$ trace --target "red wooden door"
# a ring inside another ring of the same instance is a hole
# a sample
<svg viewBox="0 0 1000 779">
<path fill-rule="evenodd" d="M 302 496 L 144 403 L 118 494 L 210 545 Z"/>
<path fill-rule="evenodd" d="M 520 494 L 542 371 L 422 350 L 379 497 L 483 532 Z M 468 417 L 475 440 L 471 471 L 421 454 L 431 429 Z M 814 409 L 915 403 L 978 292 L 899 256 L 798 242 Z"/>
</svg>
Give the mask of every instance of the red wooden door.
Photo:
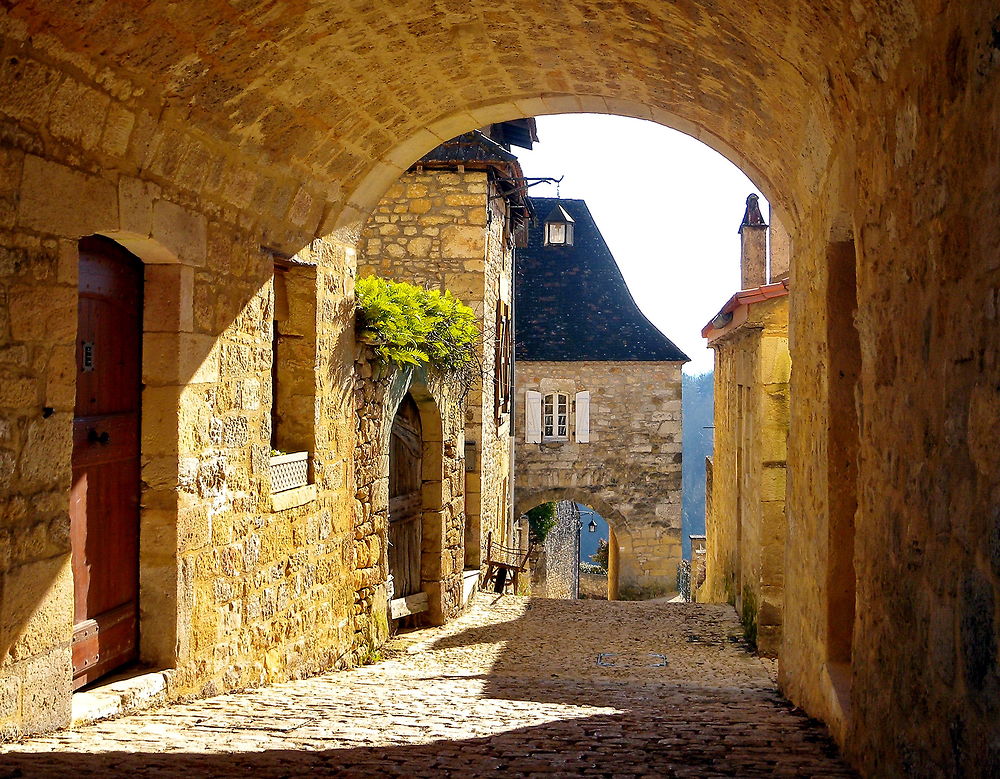
<svg viewBox="0 0 1000 779">
<path fill-rule="evenodd" d="M 93 237 L 80 241 L 77 359 L 77 392 L 73 436 L 73 479 L 70 510 L 72 558 L 75 592 L 75 622 L 72 652 L 74 690 L 137 657 L 138 547 L 140 480 L 139 449 L 143 267 L 139 260 L 108 239 Z"/>
</svg>

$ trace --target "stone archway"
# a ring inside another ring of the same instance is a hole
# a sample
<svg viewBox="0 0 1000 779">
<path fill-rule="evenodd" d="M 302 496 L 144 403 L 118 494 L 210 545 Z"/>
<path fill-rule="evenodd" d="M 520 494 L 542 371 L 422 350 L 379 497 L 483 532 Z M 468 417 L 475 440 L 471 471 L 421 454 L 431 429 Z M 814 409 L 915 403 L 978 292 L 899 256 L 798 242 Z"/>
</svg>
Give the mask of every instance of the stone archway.
<svg viewBox="0 0 1000 779">
<path fill-rule="evenodd" d="M 473 112 L 465 111 L 437 120 L 391 149 L 384 158 L 371 168 L 347 197 L 345 205 L 334 226 L 336 233 L 348 239 L 359 229 L 358 218 L 362 221 L 376 206 L 381 196 L 420 157 L 444 141 L 464 132 L 493 123 L 523 118 L 559 114 L 606 114 L 650 121 L 691 136 L 718 152 L 742 170 L 761 191 L 783 223 L 789 221 L 788 213 L 782 216 L 782 209 L 795 209 L 795 202 L 782 197 L 759 157 L 743 153 L 719 136 L 708 126 L 699 125 L 673 111 L 654 108 L 643 102 L 622 98 L 610 99 L 600 95 L 574 94 L 548 95 L 502 101 L 477 107 Z"/>
<path fill-rule="evenodd" d="M 520 488 L 515 484 L 515 516 L 520 517 L 538 505 L 551 502 L 568 501 L 585 505 L 596 511 L 607 522 L 609 529 L 608 600 L 618 599 L 623 584 L 630 587 L 641 596 L 650 586 L 650 555 L 637 555 L 634 532 L 628 520 L 609 499 L 598 491 L 591 491 L 584 488 L 558 488 L 535 490 L 528 488 Z"/>
<path fill-rule="evenodd" d="M 443 430 L 441 413 L 430 389 L 421 382 L 413 382 L 397 407 L 394 424 L 390 427 L 389 456 L 389 519 L 387 551 L 390 575 L 399 576 L 402 568 L 393 569 L 393 558 L 402 567 L 415 566 L 416 570 L 409 569 L 408 582 L 400 581 L 395 586 L 394 603 L 399 604 L 400 614 L 423 614 L 422 621 L 434 625 L 444 624 L 446 608 L 444 597 L 449 572 L 445 552 L 445 541 L 447 513 L 443 497 L 444 473 Z M 413 453 L 411 465 L 416 470 L 411 474 L 399 472 L 396 426 L 406 418 L 410 424 L 403 425 L 416 433 L 416 438 L 403 444 L 414 444 L 419 451 Z M 406 491 L 416 502 L 414 506 L 397 507 L 396 511 L 412 519 L 413 532 L 394 532 L 394 524 L 398 524 L 399 517 L 394 517 L 394 502 L 404 497 Z M 418 594 L 421 598 L 417 609 L 402 609 L 400 599 Z M 415 547 L 404 550 L 389 550 L 389 544 L 407 545 L 415 543 Z M 412 555 L 412 559 L 404 565 L 400 555 Z"/>
</svg>

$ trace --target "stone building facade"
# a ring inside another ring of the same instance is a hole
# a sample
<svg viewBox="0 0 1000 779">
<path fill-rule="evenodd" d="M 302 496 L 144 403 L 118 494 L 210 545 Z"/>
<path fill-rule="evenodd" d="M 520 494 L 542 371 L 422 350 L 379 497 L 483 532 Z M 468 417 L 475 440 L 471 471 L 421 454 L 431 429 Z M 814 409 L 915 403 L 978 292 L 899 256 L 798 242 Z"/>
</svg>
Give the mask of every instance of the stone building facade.
<svg viewBox="0 0 1000 779">
<path fill-rule="evenodd" d="M 529 232 L 528 248 L 518 251 L 516 273 L 516 402 L 515 509 L 519 514 L 544 501 L 569 500 L 590 506 L 607 520 L 616 540 L 619 590 L 633 597 L 651 597 L 676 590 L 676 570 L 681 558 L 681 367 L 688 358 L 648 322 L 633 302 L 619 270 L 584 201 L 532 197 L 536 220 Z M 556 224 L 564 224 L 556 244 L 548 231 Z"/>
<path fill-rule="evenodd" d="M 0 494 L 2 505 L 0 716 L 6 734 L 57 727 L 69 721 L 73 616 L 69 521 L 76 372 L 79 239 L 100 233 L 139 256 L 146 277 L 143 511 L 140 538 L 139 657 L 176 672 L 171 695 L 206 692 L 325 669 L 352 652 L 354 451 L 352 287 L 356 240 L 382 195 L 421 156 L 450 137 L 502 120 L 555 113 L 596 112 L 639 117 L 689 133 L 723 153 L 756 181 L 793 236 L 789 338 L 792 362 L 780 685 L 793 702 L 827 723 L 850 760 L 869 774 L 993 772 L 1000 668 L 1000 574 L 998 341 L 1000 225 L 993 217 L 1000 180 L 1000 52 L 995 1 L 876 0 L 846 4 L 719 1 L 712 6 L 644 0 L 605 3 L 595 24 L 593 2 L 567 0 L 555 25 L 550 7 L 496 0 L 431 5 L 409 2 L 271 4 L 222 2 L 60 3 L 7 3 L 0 13 L 0 346 Z M 273 511 L 269 470 L 267 407 L 271 340 L 265 335 L 275 254 L 316 264 L 316 406 L 311 463 L 315 502 Z M 843 617 L 847 579 L 855 581 L 854 620 Z"/>
<path fill-rule="evenodd" d="M 368 221 L 358 246 L 358 276 L 377 275 L 434 289 L 449 290 L 475 310 L 482 334 L 476 348 L 481 369 L 473 375 L 466 408 L 465 454 L 466 464 L 466 504 L 465 567 L 470 570 L 479 570 L 490 533 L 501 544 L 512 538 L 511 487 L 511 426 L 513 369 L 511 325 L 514 241 L 527 216 L 527 206 L 520 187 L 521 172 L 509 143 L 494 141 L 490 134 L 504 141 L 512 137 L 529 148 L 535 135 L 532 120 L 491 126 L 450 140 L 423 156 L 384 196 Z"/>
<path fill-rule="evenodd" d="M 711 483 L 712 495 L 706 520 L 705 581 L 697 595 L 701 601 L 728 601 L 734 603 L 748 633 L 762 654 L 774 656 L 780 653 L 783 606 L 785 518 L 790 362 L 788 346 L 788 281 L 768 276 L 768 264 L 778 273 L 788 266 L 781 254 L 785 245 L 772 240 L 770 258 L 766 249 L 769 229 L 762 216 L 755 195 L 751 195 L 740 228 L 742 290 L 732 297 L 702 331 L 715 353 L 714 381 L 715 413 Z"/>
</svg>

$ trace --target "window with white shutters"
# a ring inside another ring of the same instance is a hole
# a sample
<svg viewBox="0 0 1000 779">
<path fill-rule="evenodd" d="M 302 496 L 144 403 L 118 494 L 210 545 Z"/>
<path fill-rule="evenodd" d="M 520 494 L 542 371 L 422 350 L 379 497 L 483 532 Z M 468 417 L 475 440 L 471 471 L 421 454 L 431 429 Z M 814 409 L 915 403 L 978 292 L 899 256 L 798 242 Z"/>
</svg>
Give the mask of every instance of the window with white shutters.
<svg viewBox="0 0 1000 779">
<path fill-rule="evenodd" d="M 590 391 L 582 391 L 575 394 L 575 437 L 577 442 L 582 443 L 586 443 L 590 441 Z"/>
<path fill-rule="evenodd" d="M 542 441 L 559 441 L 568 439 L 568 395 L 561 393 L 549 393 L 544 396 L 542 403 Z"/>
</svg>

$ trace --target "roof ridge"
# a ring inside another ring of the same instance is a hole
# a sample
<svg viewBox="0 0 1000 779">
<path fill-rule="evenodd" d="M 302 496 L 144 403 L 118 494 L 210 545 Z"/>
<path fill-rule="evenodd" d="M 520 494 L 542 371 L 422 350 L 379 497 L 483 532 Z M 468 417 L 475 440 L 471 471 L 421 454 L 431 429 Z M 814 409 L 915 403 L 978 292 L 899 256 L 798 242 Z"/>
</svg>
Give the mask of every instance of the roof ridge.
<svg viewBox="0 0 1000 779">
<path fill-rule="evenodd" d="M 518 358 L 532 360 L 579 361 L 649 361 L 678 362 L 690 360 L 639 308 L 615 258 L 603 236 L 586 201 L 582 199 L 531 197 L 539 214 L 550 204 L 564 205 L 577 224 L 573 246 L 545 246 L 542 219 L 530 224 L 528 247 L 516 251 L 515 314 L 517 320 L 515 331 Z"/>
</svg>

